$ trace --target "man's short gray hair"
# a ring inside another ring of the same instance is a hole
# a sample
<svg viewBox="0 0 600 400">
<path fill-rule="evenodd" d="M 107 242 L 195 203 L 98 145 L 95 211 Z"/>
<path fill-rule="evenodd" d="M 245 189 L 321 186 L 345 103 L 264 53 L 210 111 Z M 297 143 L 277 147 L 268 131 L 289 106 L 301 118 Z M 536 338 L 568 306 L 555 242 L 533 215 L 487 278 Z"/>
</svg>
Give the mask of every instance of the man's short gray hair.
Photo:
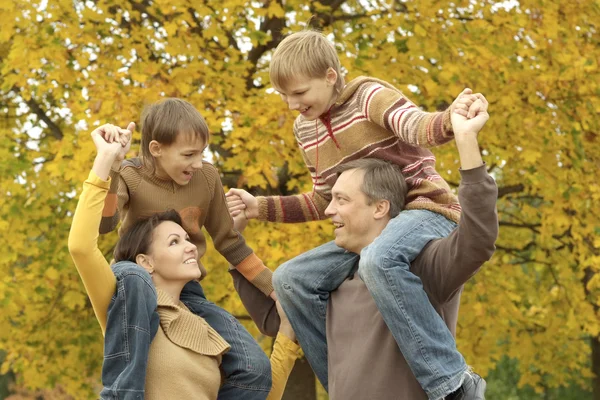
<svg viewBox="0 0 600 400">
<path fill-rule="evenodd" d="M 364 172 L 364 178 L 361 187 L 361 191 L 365 194 L 371 205 L 373 201 L 386 200 L 390 203 L 389 213 L 391 218 L 395 217 L 404 209 L 407 192 L 407 185 L 401 170 L 400 166 L 396 165 L 384 160 L 372 158 L 364 158 L 345 163 L 341 165 L 335 170 L 338 177 L 345 171 L 354 170 L 359 170 Z"/>
</svg>

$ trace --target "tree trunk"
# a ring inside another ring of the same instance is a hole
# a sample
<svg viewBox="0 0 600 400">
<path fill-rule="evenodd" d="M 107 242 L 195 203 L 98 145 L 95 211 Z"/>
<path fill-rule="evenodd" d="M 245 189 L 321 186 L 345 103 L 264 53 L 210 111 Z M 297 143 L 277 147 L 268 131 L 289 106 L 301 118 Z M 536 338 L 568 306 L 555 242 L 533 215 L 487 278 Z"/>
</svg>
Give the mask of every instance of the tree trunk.
<svg viewBox="0 0 600 400">
<path fill-rule="evenodd" d="M 593 379 L 593 400 L 600 400 L 600 335 L 591 339 L 592 355 L 592 371 L 595 375 Z"/>
<path fill-rule="evenodd" d="M 282 400 L 316 400 L 316 379 L 311 367 L 305 358 L 297 360 L 288 381 Z"/>
</svg>

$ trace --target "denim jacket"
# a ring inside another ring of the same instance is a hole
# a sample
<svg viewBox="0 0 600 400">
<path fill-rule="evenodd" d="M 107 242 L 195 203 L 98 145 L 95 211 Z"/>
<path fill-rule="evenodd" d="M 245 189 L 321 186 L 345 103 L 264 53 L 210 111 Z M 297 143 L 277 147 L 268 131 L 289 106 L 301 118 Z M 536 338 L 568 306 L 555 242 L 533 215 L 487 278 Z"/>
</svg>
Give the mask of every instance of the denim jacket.
<svg viewBox="0 0 600 400">
<path fill-rule="evenodd" d="M 107 327 L 105 339 L 102 373 L 103 388 L 99 397 L 104 400 L 144 400 L 144 394 L 146 371 L 150 344 L 156 333 L 159 326 L 159 316 L 156 311 L 157 305 L 157 294 L 149 273 L 135 263 L 124 261 L 115 264 L 111 267 L 117 279 L 117 288 L 109 306 L 107 318 Z M 140 297 L 147 301 L 139 301 Z"/>
</svg>

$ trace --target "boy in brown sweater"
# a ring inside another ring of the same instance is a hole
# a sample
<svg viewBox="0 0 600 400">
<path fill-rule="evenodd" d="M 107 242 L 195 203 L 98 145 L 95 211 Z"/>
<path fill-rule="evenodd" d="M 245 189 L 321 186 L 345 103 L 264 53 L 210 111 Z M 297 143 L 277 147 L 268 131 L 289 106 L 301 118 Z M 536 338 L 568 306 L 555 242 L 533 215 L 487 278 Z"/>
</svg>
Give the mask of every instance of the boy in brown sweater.
<svg viewBox="0 0 600 400">
<path fill-rule="evenodd" d="M 124 147 L 120 159 L 114 163 L 110 174 L 111 186 L 106 201 L 99 233 L 114 231 L 120 219 L 122 224 L 119 233 L 124 232 L 138 220 L 169 209 L 175 209 L 182 216 L 183 226 L 198 249 L 198 264 L 204 277 L 206 273 L 200 262 L 207 248 L 202 226 L 211 235 L 216 249 L 266 296 L 274 296 L 270 271 L 247 245 L 240 233 L 233 229 L 233 222 L 229 214 L 219 174 L 213 165 L 202 160 L 202 153 L 208 142 L 208 127 L 199 112 L 188 102 L 178 99 L 166 99 L 147 108 L 142 118 L 141 157 L 122 161 L 130 145 Z M 119 288 L 116 299 L 109 308 L 109 316 L 106 329 L 102 396 L 116 396 L 121 399 L 133 398 L 143 391 L 149 345 L 156 332 L 156 311 L 147 316 L 146 310 L 155 310 L 157 300 L 155 296 L 130 296 L 127 292 L 144 288 L 150 277 L 144 269 L 132 263 L 118 263 L 112 266 Z M 248 399 L 265 400 L 271 389 L 271 373 L 269 361 L 260 347 L 246 329 L 231 314 L 207 300 L 198 281 L 190 281 L 181 292 L 181 301 L 194 313 L 202 317 L 231 345 L 231 350 L 224 354 L 221 366 L 225 380 L 219 391 L 219 399 Z M 115 134 L 105 139 L 110 142 L 122 136 Z M 135 128 L 130 123 L 129 132 Z"/>
<path fill-rule="evenodd" d="M 352 241 L 364 234 L 362 222 L 353 223 L 343 218 L 336 219 L 336 240 L 312 250 L 280 266 L 274 276 L 274 284 L 280 301 L 314 370 L 324 387 L 328 388 L 325 320 L 329 293 L 337 288 L 349 274 L 356 258 L 360 253 L 359 272 L 417 380 L 431 399 L 439 399 L 457 391 L 470 376 L 465 361 L 456 349 L 454 338 L 427 298 L 419 278 L 410 271 L 410 262 L 415 259 L 428 242 L 448 235 L 460 218 L 460 205 L 447 184 L 435 170 L 435 156 L 424 148 L 445 143 L 454 137 L 450 117 L 452 109 L 467 116 L 469 108 L 481 95 L 473 95 L 467 88 L 446 112 L 427 113 L 420 110 L 392 85 L 374 78 L 360 77 L 345 85 L 335 47 L 319 32 L 306 31 L 293 34 L 282 41 L 273 55 L 271 63 L 271 81 L 289 107 L 300 112 L 294 124 L 294 133 L 313 180 L 313 192 L 295 196 L 255 198 L 241 189 L 228 192 L 229 209 L 234 217 L 244 209 L 248 218 L 282 222 L 299 222 L 328 218 L 325 210 L 332 197 L 331 190 L 337 178 L 336 171 L 340 165 L 366 157 L 383 159 L 400 166 L 408 187 L 406 210 L 394 216 L 385 229 L 369 246 L 361 247 Z M 350 200 L 340 196 L 339 203 L 346 203 Z"/>
</svg>

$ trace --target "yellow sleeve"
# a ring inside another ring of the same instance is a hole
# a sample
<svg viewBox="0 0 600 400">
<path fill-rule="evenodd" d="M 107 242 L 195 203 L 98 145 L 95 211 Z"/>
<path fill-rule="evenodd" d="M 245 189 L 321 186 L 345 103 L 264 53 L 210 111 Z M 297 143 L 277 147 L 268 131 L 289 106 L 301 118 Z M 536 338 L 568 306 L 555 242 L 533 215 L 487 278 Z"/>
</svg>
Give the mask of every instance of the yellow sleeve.
<svg viewBox="0 0 600 400">
<path fill-rule="evenodd" d="M 272 372 L 272 388 L 266 400 L 279 400 L 282 398 L 288 379 L 298 355 L 299 346 L 281 333 L 278 332 L 270 360 Z"/>
<path fill-rule="evenodd" d="M 68 244 L 69 251 L 88 294 L 95 314 L 101 327 L 103 336 L 105 332 L 108 306 L 116 288 L 116 279 L 107 261 L 98 247 L 99 226 L 101 221 L 104 202 L 110 186 L 110 180 L 104 181 L 91 171 L 83 187 L 73 219 L 69 235 Z"/>
</svg>

